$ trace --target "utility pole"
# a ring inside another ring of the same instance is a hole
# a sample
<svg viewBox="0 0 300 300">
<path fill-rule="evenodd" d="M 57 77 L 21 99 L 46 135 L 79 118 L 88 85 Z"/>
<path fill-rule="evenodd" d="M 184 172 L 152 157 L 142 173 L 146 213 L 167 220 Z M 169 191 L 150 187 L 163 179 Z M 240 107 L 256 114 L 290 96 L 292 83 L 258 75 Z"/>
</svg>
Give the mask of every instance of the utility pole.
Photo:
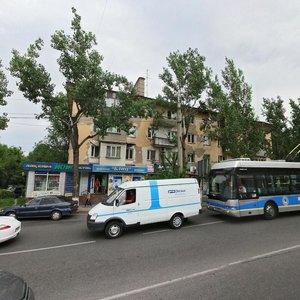
<svg viewBox="0 0 300 300">
<path fill-rule="evenodd" d="M 183 160 L 182 141 L 182 115 L 180 93 L 180 86 L 178 90 L 177 107 L 177 114 L 176 118 L 177 122 L 177 141 L 178 155 L 178 159 L 179 173 L 182 174 L 183 170 Z"/>
</svg>

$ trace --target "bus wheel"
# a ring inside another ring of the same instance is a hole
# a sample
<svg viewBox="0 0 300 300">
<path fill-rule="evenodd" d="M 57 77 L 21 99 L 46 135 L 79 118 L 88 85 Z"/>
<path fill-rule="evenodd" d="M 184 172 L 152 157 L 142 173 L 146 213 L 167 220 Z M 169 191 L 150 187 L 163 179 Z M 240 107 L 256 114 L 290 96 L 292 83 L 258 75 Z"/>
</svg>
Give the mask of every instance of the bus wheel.
<svg viewBox="0 0 300 300">
<path fill-rule="evenodd" d="M 272 202 L 268 202 L 265 204 L 264 211 L 264 217 L 265 219 L 270 220 L 276 218 L 278 214 L 278 209 L 276 205 Z"/>
<path fill-rule="evenodd" d="M 180 214 L 177 214 L 173 215 L 169 222 L 171 228 L 174 229 L 178 229 L 182 227 L 184 221 L 184 217 Z"/>
</svg>

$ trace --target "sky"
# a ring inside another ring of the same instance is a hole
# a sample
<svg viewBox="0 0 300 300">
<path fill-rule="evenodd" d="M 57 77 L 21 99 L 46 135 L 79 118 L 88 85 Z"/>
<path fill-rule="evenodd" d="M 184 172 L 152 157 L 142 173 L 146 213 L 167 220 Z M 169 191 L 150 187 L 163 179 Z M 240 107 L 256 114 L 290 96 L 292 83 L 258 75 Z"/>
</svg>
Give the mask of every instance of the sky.
<svg viewBox="0 0 300 300">
<path fill-rule="evenodd" d="M 220 75 L 225 66 L 225 57 L 232 59 L 237 67 L 244 72 L 246 82 L 252 86 L 253 96 L 252 104 L 257 115 L 262 121 L 261 108 L 263 98 L 283 97 L 288 111 L 288 100 L 300 98 L 299 84 L 300 64 L 300 1 L 294 0 L 133 0 L 91 0 L 87 1 L 49 0 L 0 0 L 0 58 L 5 68 L 9 66 L 12 48 L 24 53 L 30 44 L 40 37 L 44 42 L 40 60 L 50 74 L 57 92 L 63 90 L 64 79 L 59 72 L 57 61 L 59 53 L 50 46 L 51 35 L 57 30 L 64 30 L 66 34 L 71 34 L 70 27 L 73 16 L 70 8 L 75 7 L 82 18 L 82 28 L 95 34 L 98 43 L 96 48 L 104 57 L 102 68 L 111 72 L 125 76 L 134 84 L 138 77 L 144 77 L 146 81 L 146 96 L 154 98 L 160 93 L 163 85 L 159 77 L 167 63 L 166 59 L 170 53 L 178 50 L 183 53 L 189 48 L 197 48 L 200 54 L 206 58 L 206 65 L 213 70 L 214 75 Z M 33 118 L 41 111 L 39 105 L 29 103 L 18 90 L 14 78 L 5 70 L 10 89 L 15 93 L 7 99 L 8 104 L 0 109 L 0 114 L 7 112 L 10 119 L 7 130 L 0 132 L 0 143 L 10 146 L 21 147 L 25 154 L 33 150 L 35 144 L 46 136 L 47 121 Z"/>
</svg>

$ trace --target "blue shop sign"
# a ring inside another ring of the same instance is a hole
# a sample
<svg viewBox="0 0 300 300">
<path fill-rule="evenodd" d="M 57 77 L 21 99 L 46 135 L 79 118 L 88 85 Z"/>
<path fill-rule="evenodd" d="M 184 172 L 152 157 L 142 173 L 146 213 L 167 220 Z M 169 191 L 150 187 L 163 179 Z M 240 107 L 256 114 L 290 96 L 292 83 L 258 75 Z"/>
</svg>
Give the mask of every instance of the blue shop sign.
<svg viewBox="0 0 300 300">
<path fill-rule="evenodd" d="M 24 171 L 47 171 L 66 172 L 72 172 L 73 170 L 73 164 L 69 164 L 45 162 L 24 162 L 23 167 Z M 92 168 L 92 166 L 87 164 L 80 164 L 79 167 L 79 172 L 91 172 Z"/>
<path fill-rule="evenodd" d="M 93 165 L 92 170 L 92 172 L 96 172 L 115 173 L 147 173 L 147 167 L 126 166 L 107 166 L 97 165 Z"/>
</svg>

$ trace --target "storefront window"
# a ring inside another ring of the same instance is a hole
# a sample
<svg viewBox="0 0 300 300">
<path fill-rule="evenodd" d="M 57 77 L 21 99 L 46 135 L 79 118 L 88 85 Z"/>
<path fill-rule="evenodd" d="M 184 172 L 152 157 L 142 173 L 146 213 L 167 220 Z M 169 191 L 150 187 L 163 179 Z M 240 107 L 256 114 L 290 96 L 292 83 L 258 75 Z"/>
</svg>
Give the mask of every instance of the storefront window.
<svg viewBox="0 0 300 300">
<path fill-rule="evenodd" d="M 58 173 L 38 172 L 35 173 L 34 191 L 58 191 L 59 189 L 59 182 L 60 174 Z"/>
</svg>

